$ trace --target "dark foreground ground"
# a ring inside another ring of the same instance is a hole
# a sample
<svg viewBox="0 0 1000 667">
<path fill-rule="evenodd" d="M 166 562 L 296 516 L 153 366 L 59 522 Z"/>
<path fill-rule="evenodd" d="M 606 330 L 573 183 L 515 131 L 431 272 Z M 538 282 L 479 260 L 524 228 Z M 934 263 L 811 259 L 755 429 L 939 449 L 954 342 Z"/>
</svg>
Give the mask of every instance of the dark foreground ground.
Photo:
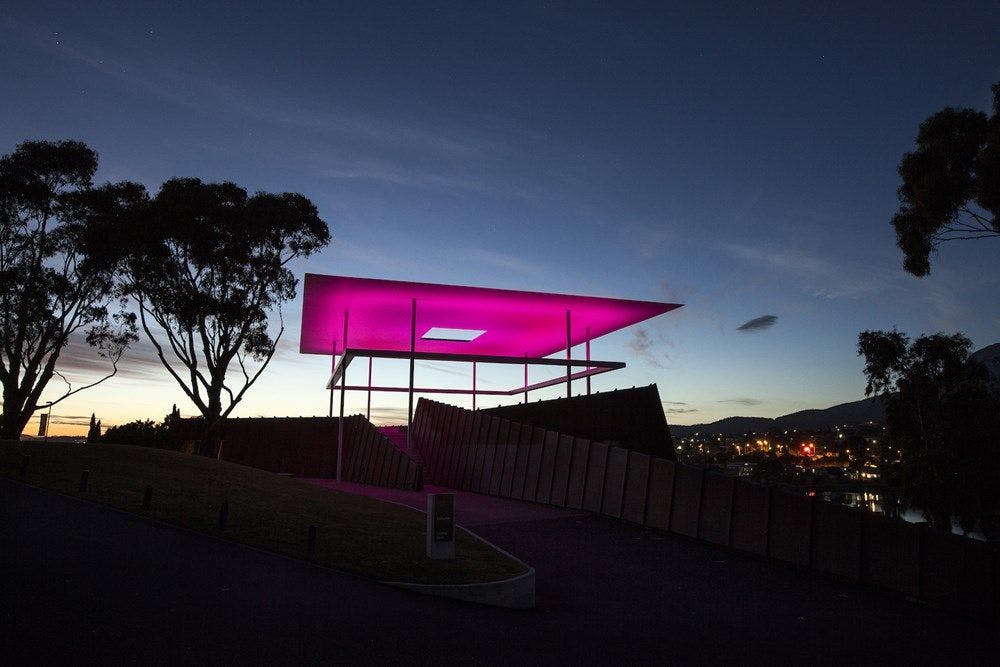
<svg viewBox="0 0 1000 667">
<path fill-rule="evenodd" d="M 597 517 L 576 515 L 476 526 L 476 531 L 537 567 L 539 608 L 529 611 L 509 611 L 420 596 L 144 520 L 81 501 L 0 479 L 0 660 L 8 664 L 65 662 L 234 663 L 515 663 L 757 663 L 995 663 L 1000 647 L 997 630 L 891 595 Z"/>
</svg>

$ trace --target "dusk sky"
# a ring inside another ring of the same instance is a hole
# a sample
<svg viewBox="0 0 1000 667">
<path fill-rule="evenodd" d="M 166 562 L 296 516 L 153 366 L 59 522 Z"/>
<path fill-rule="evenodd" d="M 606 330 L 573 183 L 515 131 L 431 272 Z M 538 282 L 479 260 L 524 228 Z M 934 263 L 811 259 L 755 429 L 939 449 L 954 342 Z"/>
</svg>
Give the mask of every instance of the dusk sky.
<svg viewBox="0 0 1000 667">
<path fill-rule="evenodd" d="M 729 415 L 773 416 L 862 398 L 865 384 L 855 344 L 859 330 L 896 327 L 910 334 L 962 331 L 980 348 L 1000 340 L 1000 240 L 955 241 L 934 256 L 929 278 L 906 275 L 889 220 L 897 208 L 898 164 L 924 118 L 948 105 L 990 110 L 990 85 L 1000 79 L 1000 4 L 984 3 L 833 3 L 818 9 L 764 3 L 666 9 L 662 3 L 232 3 L 5 3 L 0 10 L 0 154 L 10 153 L 24 139 L 82 139 L 101 155 L 97 181 L 136 179 L 154 191 L 174 175 L 233 181 L 252 191 L 300 192 L 316 203 L 334 238 L 328 249 L 294 266 L 299 279 L 306 272 L 683 302 L 683 308 L 594 343 L 593 357 L 627 361 L 627 369 L 595 378 L 595 390 L 657 383 L 671 424 L 707 422 Z M 141 343 L 123 360 L 119 376 L 56 407 L 56 433 L 83 432 L 92 411 L 108 425 L 140 418 L 161 419 L 175 401 L 185 415 L 196 411 Z M 283 311 L 286 329 L 278 355 L 235 415 L 326 415 L 330 358 L 297 354 L 302 291 Z M 468 368 L 420 364 L 417 382 L 466 385 Z M 375 421 L 405 422 L 405 395 L 376 395 Z M 71 346 L 65 360 L 78 381 L 95 369 L 83 346 Z M 483 386 L 516 384 L 520 369 L 481 370 Z M 376 361 L 376 380 L 404 382 L 403 365 Z M 348 396 L 348 412 L 363 411 L 364 395 Z"/>
</svg>

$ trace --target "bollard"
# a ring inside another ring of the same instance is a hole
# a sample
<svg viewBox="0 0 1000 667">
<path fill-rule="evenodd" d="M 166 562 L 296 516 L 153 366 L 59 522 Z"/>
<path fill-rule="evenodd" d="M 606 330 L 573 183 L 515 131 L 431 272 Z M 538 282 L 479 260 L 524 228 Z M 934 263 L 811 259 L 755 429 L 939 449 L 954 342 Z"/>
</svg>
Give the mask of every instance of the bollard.
<svg viewBox="0 0 1000 667">
<path fill-rule="evenodd" d="M 78 491 L 82 493 L 87 491 L 87 488 L 89 476 L 89 470 L 83 470 L 80 479 L 79 484 Z"/>
<path fill-rule="evenodd" d="M 427 500 L 426 554 L 429 559 L 455 559 L 454 504 L 454 493 L 431 493 L 426 496 Z"/>
<path fill-rule="evenodd" d="M 151 485 L 147 485 L 145 488 L 142 508 L 145 510 L 151 509 L 152 488 Z"/>
<path fill-rule="evenodd" d="M 20 467 L 20 477 L 26 477 L 28 465 L 31 458 L 29 454 L 23 454 Z"/>
<path fill-rule="evenodd" d="M 229 508 L 228 501 L 223 501 L 220 508 L 218 524 L 220 530 L 225 530 L 228 524 Z"/>
<path fill-rule="evenodd" d="M 310 525 L 308 530 L 307 545 L 307 553 L 311 555 L 315 554 L 316 548 L 316 541 L 317 529 L 315 525 Z"/>
</svg>

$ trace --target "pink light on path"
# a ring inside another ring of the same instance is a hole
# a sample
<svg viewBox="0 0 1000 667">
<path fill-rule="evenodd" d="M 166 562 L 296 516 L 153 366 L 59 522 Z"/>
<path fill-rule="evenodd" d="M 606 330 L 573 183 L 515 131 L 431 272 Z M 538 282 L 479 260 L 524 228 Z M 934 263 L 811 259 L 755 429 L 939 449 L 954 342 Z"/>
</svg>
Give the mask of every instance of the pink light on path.
<svg viewBox="0 0 1000 667">
<path fill-rule="evenodd" d="M 349 311 L 347 347 L 351 349 L 410 351 L 411 300 L 416 299 L 416 351 L 465 355 L 545 357 L 566 349 L 566 310 L 571 311 L 571 340 L 574 345 L 602 336 L 677 308 L 680 304 L 387 280 L 306 274 L 304 281 L 300 353 L 329 355 L 343 353 L 344 310 Z M 445 329 L 480 330 L 485 332 L 470 341 L 427 339 L 421 337 L 434 327 Z"/>
</svg>

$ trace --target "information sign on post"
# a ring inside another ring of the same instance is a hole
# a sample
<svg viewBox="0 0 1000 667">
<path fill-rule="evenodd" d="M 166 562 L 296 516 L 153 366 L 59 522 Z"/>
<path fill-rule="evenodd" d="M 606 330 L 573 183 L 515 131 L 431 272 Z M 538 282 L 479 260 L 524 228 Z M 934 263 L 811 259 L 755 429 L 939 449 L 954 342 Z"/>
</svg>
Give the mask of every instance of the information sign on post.
<svg viewBox="0 0 1000 667">
<path fill-rule="evenodd" d="M 434 559 L 452 559 L 455 555 L 455 524 L 454 520 L 455 498 L 454 494 L 449 493 L 427 494 L 427 530 L 426 541 L 427 557 Z"/>
<path fill-rule="evenodd" d="M 39 428 L 37 435 L 40 437 L 47 436 L 48 416 L 47 412 L 40 414 Z"/>
</svg>

